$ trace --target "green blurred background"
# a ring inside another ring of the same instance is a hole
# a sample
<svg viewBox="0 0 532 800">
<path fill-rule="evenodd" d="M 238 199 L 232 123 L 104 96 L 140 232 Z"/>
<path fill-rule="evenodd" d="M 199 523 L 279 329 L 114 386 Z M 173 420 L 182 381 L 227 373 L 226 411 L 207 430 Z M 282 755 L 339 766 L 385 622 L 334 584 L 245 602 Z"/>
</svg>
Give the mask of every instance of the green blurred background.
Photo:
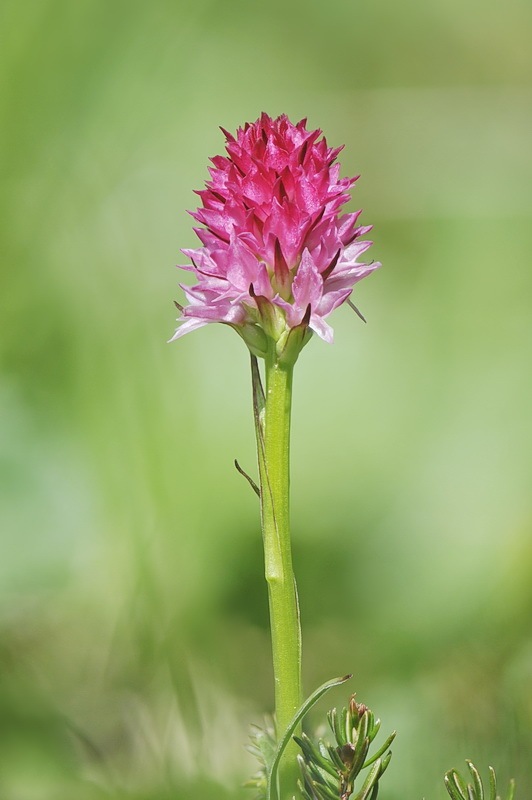
<svg viewBox="0 0 532 800">
<path fill-rule="evenodd" d="M 345 308 L 335 313 L 336 344 L 310 343 L 297 366 L 293 442 L 293 527 L 304 631 L 306 689 L 334 675 L 354 671 L 353 689 L 398 736 L 382 799 L 444 798 L 442 774 L 468 757 L 518 779 L 520 800 L 532 796 L 532 441 L 531 406 L 532 186 L 532 6 L 529 1 L 299 0 L 153 0 L 2 0 L 0 92 L 3 143 L 0 236 L 2 247 L 0 665 L 0 800 L 161 800 L 247 797 L 239 786 L 256 765 L 243 749 L 248 725 L 273 705 L 257 502 L 231 463 L 235 456 L 253 474 L 255 462 L 247 353 L 237 335 L 222 326 L 210 326 L 171 346 L 181 247 L 195 246 L 189 210 L 207 175 L 207 159 L 224 147 L 218 124 L 231 130 L 265 110 L 323 128 L 331 144 L 345 143 L 343 174 L 362 173 L 351 208 L 365 207 L 363 221 L 375 223 L 373 253 L 385 266 L 356 289 L 355 301 L 369 319 L 366 327 Z M 330 702 L 343 704 L 349 692 L 339 690 Z"/>
</svg>

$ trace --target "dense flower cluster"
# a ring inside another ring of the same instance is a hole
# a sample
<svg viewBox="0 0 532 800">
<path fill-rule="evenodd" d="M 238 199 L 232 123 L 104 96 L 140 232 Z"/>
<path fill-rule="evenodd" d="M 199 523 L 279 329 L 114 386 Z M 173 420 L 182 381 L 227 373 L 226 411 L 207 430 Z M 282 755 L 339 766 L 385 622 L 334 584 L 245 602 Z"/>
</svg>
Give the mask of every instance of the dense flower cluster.
<svg viewBox="0 0 532 800">
<path fill-rule="evenodd" d="M 305 119 L 294 125 L 283 115 L 274 119 L 263 113 L 259 120 L 238 130 L 235 137 L 225 131 L 227 156 L 216 156 L 210 169 L 211 179 L 199 193 L 203 205 L 191 216 L 204 227 L 195 229 L 203 247 L 183 250 L 193 263 L 180 268 L 194 272 L 197 282 L 194 286 L 182 286 L 188 301 L 182 312 L 174 339 L 211 322 L 222 322 L 233 326 L 259 355 L 266 336 L 278 342 L 296 328 L 313 331 L 330 343 L 334 335 L 325 317 L 350 297 L 354 284 L 378 267 L 378 263 L 359 263 L 357 259 L 370 247 L 371 242 L 359 240 L 372 226 L 356 226 L 360 211 L 341 215 L 340 210 L 350 197 L 349 190 L 357 178 L 340 178 L 337 156 L 342 148 L 329 148 L 320 130 L 307 131 Z"/>
</svg>

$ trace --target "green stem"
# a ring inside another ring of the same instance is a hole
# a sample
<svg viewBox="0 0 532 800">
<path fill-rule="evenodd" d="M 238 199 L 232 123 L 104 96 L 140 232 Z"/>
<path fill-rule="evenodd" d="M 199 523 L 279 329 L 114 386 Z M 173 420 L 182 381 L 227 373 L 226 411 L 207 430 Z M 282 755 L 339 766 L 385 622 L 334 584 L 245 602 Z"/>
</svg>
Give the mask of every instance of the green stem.
<svg viewBox="0 0 532 800">
<path fill-rule="evenodd" d="M 265 395 L 262 402 L 257 390 L 258 370 L 255 363 L 254 378 L 257 439 L 261 488 L 261 509 L 263 540 L 265 557 L 265 575 L 268 586 L 275 692 L 275 708 L 277 735 L 281 738 L 302 703 L 301 678 L 301 638 L 297 592 L 292 563 L 289 511 L 289 463 L 291 406 L 293 366 L 279 363 L 273 347 L 265 360 Z M 296 784 L 298 772 L 296 757 L 299 748 L 292 741 L 287 747 L 279 768 L 281 798 L 292 798 L 297 791 Z"/>
</svg>

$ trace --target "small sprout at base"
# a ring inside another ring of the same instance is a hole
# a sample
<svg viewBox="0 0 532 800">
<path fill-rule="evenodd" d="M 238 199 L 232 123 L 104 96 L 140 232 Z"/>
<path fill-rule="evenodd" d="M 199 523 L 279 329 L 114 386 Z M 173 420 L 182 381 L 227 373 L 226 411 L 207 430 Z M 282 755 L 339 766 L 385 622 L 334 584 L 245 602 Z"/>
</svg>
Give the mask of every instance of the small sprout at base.
<svg viewBox="0 0 532 800">
<path fill-rule="evenodd" d="M 514 800 L 515 784 L 513 779 L 510 781 L 506 795 L 503 797 L 497 793 L 497 784 L 495 771 L 490 765 L 489 770 L 489 795 L 486 793 L 482 779 L 476 767 L 470 760 L 466 760 L 467 765 L 471 776 L 472 782 L 467 784 L 459 772 L 454 769 L 449 770 L 444 777 L 444 782 L 448 793 L 452 800 Z"/>
<path fill-rule="evenodd" d="M 355 800 L 376 800 L 380 780 L 387 767 L 391 757 L 390 746 L 396 734 L 391 734 L 377 752 L 368 757 L 370 747 L 380 728 L 380 723 L 367 706 L 357 703 L 353 694 L 348 705 L 340 711 L 333 709 L 327 715 L 330 727 L 336 744 L 330 744 L 321 739 L 316 742 L 304 735 L 295 739 L 302 751 L 299 761 L 302 777 L 300 788 L 304 800 Z"/>
</svg>

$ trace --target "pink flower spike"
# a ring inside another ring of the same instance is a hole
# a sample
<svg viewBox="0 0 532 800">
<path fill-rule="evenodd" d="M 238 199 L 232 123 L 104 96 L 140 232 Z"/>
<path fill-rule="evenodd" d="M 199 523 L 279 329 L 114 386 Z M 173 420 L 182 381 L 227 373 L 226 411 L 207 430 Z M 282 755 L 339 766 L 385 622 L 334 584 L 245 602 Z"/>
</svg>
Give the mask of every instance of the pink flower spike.
<svg viewBox="0 0 532 800">
<path fill-rule="evenodd" d="M 264 112 L 257 121 L 238 129 L 234 136 L 222 128 L 226 141 L 226 155 L 213 157 L 205 188 L 197 192 L 202 204 L 191 216 L 202 226 L 195 229 L 202 247 L 182 250 L 192 263 L 179 268 L 194 273 L 197 283 L 190 287 L 183 287 L 188 303 L 178 321 L 179 326 L 172 340 L 212 322 L 221 322 L 232 326 L 240 334 L 254 354 L 265 357 L 267 352 L 275 352 L 280 358 L 289 339 L 298 346 L 289 348 L 292 361 L 313 332 L 328 342 L 332 342 L 333 332 L 325 318 L 348 299 L 355 284 L 381 265 L 375 262 L 365 263 L 358 260 L 372 243 L 361 239 L 372 226 L 357 226 L 360 211 L 342 214 L 341 209 L 350 198 L 349 191 L 358 178 L 340 178 L 337 157 L 342 148 L 330 148 L 319 130 L 307 131 L 305 119 L 294 125 L 284 114 L 273 120 Z"/>
</svg>

